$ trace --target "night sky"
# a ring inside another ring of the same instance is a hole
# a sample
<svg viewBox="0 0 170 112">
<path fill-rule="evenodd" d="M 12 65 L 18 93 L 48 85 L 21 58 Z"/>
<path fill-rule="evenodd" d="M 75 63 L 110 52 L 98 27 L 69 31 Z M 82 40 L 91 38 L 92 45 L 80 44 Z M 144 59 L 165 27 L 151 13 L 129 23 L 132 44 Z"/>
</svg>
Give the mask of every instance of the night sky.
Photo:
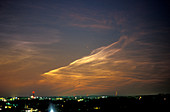
<svg viewBox="0 0 170 112">
<path fill-rule="evenodd" d="M 40 96 L 75 95 L 114 95 L 116 91 L 121 95 L 157 94 L 162 93 L 170 93 L 170 7 L 170 2 L 167 0 L 0 0 L 0 96 L 29 96 L 34 89 L 36 95 Z"/>
</svg>

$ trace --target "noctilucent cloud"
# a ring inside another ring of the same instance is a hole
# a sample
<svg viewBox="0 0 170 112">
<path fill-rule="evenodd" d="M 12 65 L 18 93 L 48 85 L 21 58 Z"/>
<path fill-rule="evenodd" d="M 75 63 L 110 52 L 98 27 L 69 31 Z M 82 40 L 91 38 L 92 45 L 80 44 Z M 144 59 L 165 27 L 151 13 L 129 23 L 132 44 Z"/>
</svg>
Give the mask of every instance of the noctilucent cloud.
<svg viewBox="0 0 170 112">
<path fill-rule="evenodd" d="M 20 0 L 1 0 L 0 3 L 0 84 L 0 96 L 26 96 L 30 95 L 32 90 L 36 91 L 36 95 L 54 96 L 61 95 L 114 95 L 116 91 L 120 95 L 154 94 L 165 93 L 170 93 L 170 36 L 170 17 L 169 13 L 170 9 L 170 2 L 167 0 L 118 0 L 35 0 L 30 0 L 26 1 Z"/>
</svg>

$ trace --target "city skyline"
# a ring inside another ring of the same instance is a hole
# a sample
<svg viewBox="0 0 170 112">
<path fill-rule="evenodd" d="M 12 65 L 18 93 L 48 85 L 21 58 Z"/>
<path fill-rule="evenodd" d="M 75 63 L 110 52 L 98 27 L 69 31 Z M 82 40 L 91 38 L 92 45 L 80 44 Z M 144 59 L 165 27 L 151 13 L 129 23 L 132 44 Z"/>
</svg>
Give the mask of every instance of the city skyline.
<svg viewBox="0 0 170 112">
<path fill-rule="evenodd" d="M 170 93 L 170 86 L 169 82 L 170 78 L 170 51 L 170 18 L 169 14 L 170 8 L 170 3 L 166 0 L 138 0 L 140 1 L 132 0 L 61 0 L 35 0 L 24 1 L 22 0 L 4 0 L 0 2 L 0 86 L 0 96 L 29 96 L 32 91 L 36 91 L 39 96 L 57 96 L 92 95 L 114 95 L 116 91 L 120 95 L 158 94 L 161 93 Z"/>
</svg>

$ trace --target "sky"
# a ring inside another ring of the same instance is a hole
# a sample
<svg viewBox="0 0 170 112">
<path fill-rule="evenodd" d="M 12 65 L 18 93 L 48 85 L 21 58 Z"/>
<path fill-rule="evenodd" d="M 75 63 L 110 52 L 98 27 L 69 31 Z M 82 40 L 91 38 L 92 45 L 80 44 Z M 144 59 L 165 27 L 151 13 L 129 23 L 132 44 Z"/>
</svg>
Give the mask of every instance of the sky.
<svg viewBox="0 0 170 112">
<path fill-rule="evenodd" d="M 170 9 L 170 2 L 167 0 L 1 0 L 0 3 L 0 96 L 30 96 L 32 91 L 35 91 L 35 95 L 42 96 L 62 96 L 67 95 L 71 96 L 80 95 L 115 95 L 116 90 L 119 95 L 130 95 L 149 94 L 170 93 L 170 22 L 170 17 L 169 13 Z"/>
</svg>

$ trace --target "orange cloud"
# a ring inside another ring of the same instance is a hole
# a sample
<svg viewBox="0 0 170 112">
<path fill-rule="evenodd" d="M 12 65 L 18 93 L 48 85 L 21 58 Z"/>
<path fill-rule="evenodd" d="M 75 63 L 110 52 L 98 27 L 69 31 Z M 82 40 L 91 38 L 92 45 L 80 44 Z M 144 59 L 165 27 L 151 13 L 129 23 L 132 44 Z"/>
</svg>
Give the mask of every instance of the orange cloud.
<svg viewBox="0 0 170 112">
<path fill-rule="evenodd" d="M 139 53 L 134 51 L 128 50 L 129 46 L 133 43 L 136 45 L 135 39 L 129 38 L 126 36 L 122 36 L 118 41 L 107 46 L 106 46 L 93 50 L 90 55 L 86 56 L 74 61 L 68 65 L 66 66 L 55 69 L 41 75 L 46 79 L 43 79 L 40 83 L 40 84 L 44 84 L 45 83 L 50 85 L 56 92 L 57 93 L 65 95 L 70 95 L 77 94 L 81 95 L 90 94 L 101 94 L 109 92 L 112 92 L 116 90 L 125 91 L 129 88 L 133 87 L 138 91 L 145 86 L 149 84 L 154 84 L 163 80 L 158 77 L 156 77 L 150 72 L 154 70 L 152 66 L 156 63 L 153 63 L 149 61 L 146 63 L 144 60 L 148 60 L 147 56 L 143 55 L 142 58 L 144 59 L 142 62 L 139 58 L 140 58 L 140 51 L 138 56 L 134 53 Z M 127 58 L 131 56 L 134 58 Z M 127 90 L 130 91 L 130 89 Z"/>
</svg>

